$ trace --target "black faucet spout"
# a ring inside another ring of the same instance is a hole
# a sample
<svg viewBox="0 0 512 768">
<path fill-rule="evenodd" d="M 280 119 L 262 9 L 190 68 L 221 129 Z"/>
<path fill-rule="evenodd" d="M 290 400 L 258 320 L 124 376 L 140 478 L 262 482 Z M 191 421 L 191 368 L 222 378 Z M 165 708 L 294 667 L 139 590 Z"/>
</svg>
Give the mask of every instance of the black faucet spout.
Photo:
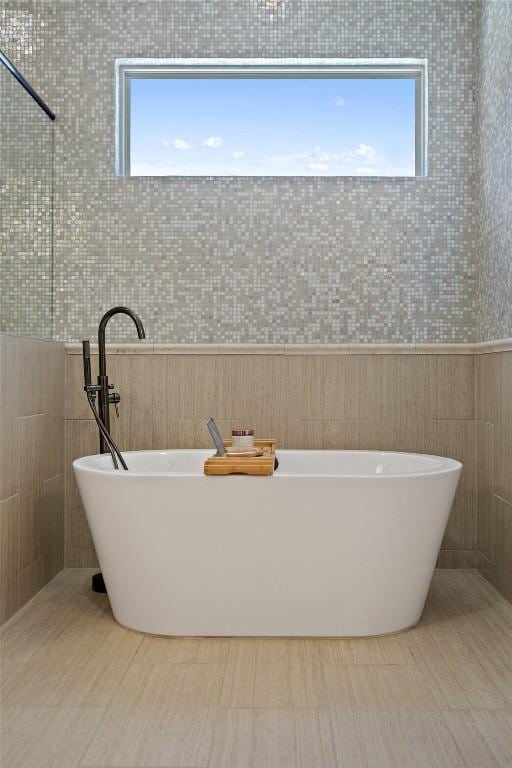
<svg viewBox="0 0 512 768">
<path fill-rule="evenodd" d="M 100 321 L 98 332 L 99 371 L 100 376 L 106 374 L 106 363 L 105 338 L 106 328 L 108 323 L 112 317 L 118 314 L 125 314 L 131 318 L 135 325 L 139 339 L 145 339 L 145 332 L 143 324 L 139 316 L 134 311 L 127 307 L 121 306 L 116 306 L 107 311 L 103 316 Z"/>
</svg>

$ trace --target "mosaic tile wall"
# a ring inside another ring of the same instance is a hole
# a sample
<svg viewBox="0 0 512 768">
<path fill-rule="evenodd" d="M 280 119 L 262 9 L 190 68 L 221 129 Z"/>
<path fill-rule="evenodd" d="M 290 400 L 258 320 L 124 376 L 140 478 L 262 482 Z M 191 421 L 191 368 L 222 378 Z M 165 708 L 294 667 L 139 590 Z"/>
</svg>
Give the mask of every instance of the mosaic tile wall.
<svg viewBox="0 0 512 768">
<path fill-rule="evenodd" d="M 114 303 L 123 302 L 140 312 L 152 341 L 215 342 L 460 342 L 473 340 L 476 314 L 475 146 L 474 104 L 475 54 L 478 5 L 470 0 L 199 0 L 115 0 L 8 2 L 4 2 L 6 48 L 16 60 L 16 37 L 22 29 L 33 38 L 28 66 L 58 115 L 56 128 L 55 325 L 58 339 L 75 340 L 94 333 L 101 313 Z M 429 132 L 430 173 L 427 179 L 310 178 L 306 179 L 238 179 L 116 178 L 114 174 L 114 59 L 132 56 L 261 56 L 428 57 L 430 69 Z M 111 328 L 111 340 L 133 339 L 133 329 L 121 319 Z M 44 29 L 33 21 L 44 16 Z"/>
<path fill-rule="evenodd" d="M 480 37 L 480 71 L 478 101 L 480 144 L 480 235 L 479 304 L 478 331 L 480 341 L 512 337 L 512 2 L 508 0 L 486 0 L 482 6 Z"/>
<path fill-rule="evenodd" d="M 4 66 L 0 63 L 0 221 L 0 332 L 43 338 L 52 338 L 52 218 L 53 124 Z"/>
</svg>

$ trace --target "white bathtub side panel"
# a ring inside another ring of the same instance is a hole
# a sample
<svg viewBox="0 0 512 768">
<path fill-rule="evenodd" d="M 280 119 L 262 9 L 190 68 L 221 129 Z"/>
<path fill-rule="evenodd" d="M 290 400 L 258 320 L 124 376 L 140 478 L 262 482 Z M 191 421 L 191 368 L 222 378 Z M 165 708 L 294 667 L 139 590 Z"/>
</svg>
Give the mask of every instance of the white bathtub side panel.
<svg viewBox="0 0 512 768">
<path fill-rule="evenodd" d="M 456 474 L 422 478 L 374 481 L 336 478 L 248 478 L 162 477 L 132 478 L 93 473 L 79 475 L 79 485 L 116 620 L 133 629 L 167 635 L 357 636 L 392 632 L 414 624 L 420 618 L 455 490 Z"/>
</svg>

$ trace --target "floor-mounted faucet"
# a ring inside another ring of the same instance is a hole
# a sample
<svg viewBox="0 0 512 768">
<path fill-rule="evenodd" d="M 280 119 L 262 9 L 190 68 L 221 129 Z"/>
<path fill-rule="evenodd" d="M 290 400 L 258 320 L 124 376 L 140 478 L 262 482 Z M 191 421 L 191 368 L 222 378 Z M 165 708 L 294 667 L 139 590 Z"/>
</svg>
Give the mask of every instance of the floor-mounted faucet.
<svg viewBox="0 0 512 768">
<path fill-rule="evenodd" d="M 110 405 L 114 405 L 117 408 L 121 398 L 119 393 L 109 391 L 114 388 L 109 382 L 107 373 L 105 339 L 105 334 L 107 325 L 110 319 L 117 314 L 126 314 L 132 319 L 136 327 L 139 339 L 145 339 L 145 331 L 141 320 L 137 314 L 127 307 L 118 306 L 112 308 L 105 313 L 101 319 L 98 331 L 99 371 L 98 378 L 98 394 L 99 416 L 109 434 L 110 432 Z M 100 453 L 108 453 L 110 450 L 108 442 L 100 430 Z"/>
<path fill-rule="evenodd" d="M 92 384 L 90 353 L 90 344 L 88 340 L 83 340 L 84 389 L 92 412 L 98 426 L 100 438 L 100 453 L 110 453 L 114 467 L 117 471 L 120 464 L 123 470 L 128 470 L 125 460 L 110 433 L 110 405 L 115 405 L 116 409 L 121 399 L 119 393 L 109 391 L 114 388 L 109 382 L 107 373 L 106 360 L 105 333 L 108 322 L 115 314 L 126 314 L 132 319 L 136 327 L 139 339 L 145 339 L 145 331 L 141 320 L 138 315 L 127 307 L 120 306 L 112 308 L 105 313 L 101 319 L 98 332 L 99 370 L 97 384 Z M 106 588 L 102 573 L 97 573 L 92 578 L 92 588 L 94 592 L 106 593 Z M 96 395 L 98 399 L 98 410 L 95 404 Z"/>
</svg>

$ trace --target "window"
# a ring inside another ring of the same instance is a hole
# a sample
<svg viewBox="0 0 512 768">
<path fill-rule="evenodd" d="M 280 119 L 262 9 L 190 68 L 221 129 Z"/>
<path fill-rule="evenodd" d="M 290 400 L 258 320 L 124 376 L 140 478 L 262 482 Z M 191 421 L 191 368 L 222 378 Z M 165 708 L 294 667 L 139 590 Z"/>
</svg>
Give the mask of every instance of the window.
<svg viewBox="0 0 512 768">
<path fill-rule="evenodd" d="M 147 60 L 124 59 L 116 61 L 116 174 L 133 176 L 426 176 L 427 68 L 425 60 L 346 59 L 268 60 L 205 59 Z"/>
</svg>

